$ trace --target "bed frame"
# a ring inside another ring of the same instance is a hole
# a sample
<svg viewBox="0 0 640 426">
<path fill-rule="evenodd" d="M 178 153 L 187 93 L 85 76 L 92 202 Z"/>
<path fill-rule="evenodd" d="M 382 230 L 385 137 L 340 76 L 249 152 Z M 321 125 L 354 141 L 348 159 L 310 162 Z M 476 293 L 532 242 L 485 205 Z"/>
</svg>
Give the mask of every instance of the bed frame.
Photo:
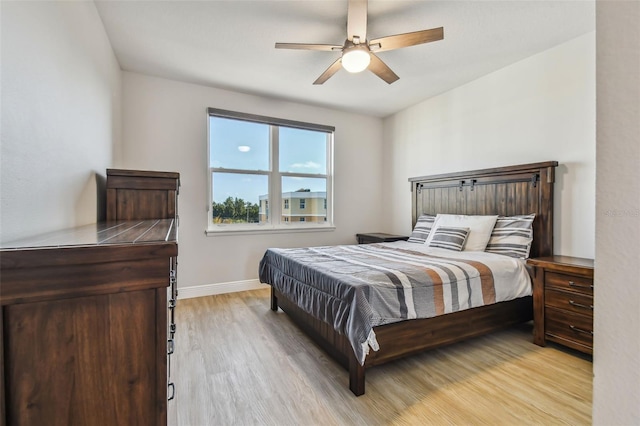
<svg viewBox="0 0 640 426">
<path fill-rule="evenodd" d="M 477 215 L 497 214 L 507 216 L 537 213 L 533 224 L 534 236 L 530 257 L 549 256 L 553 254 L 553 189 L 556 161 L 410 178 L 412 197 L 412 226 L 420 215 L 441 213 Z M 309 315 L 272 286 L 271 295 L 271 309 L 276 312 L 279 307 L 320 346 L 349 371 L 349 388 L 357 396 L 365 393 L 365 369 L 406 356 L 485 334 L 505 327 L 532 319 L 532 296 L 475 308 L 431 318 L 410 320 L 374 327 L 380 349 L 369 353 L 363 367 L 359 364 L 346 337 L 334 330 L 332 326 Z"/>
</svg>

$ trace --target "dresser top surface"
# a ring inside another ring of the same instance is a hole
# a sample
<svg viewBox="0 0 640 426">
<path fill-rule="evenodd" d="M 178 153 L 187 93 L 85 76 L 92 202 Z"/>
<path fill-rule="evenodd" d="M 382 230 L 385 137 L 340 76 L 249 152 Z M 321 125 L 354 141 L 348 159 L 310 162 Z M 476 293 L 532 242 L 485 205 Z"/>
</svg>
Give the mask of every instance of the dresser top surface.
<svg viewBox="0 0 640 426">
<path fill-rule="evenodd" d="M 163 178 L 179 179 L 180 175 L 178 172 L 165 172 L 159 171 L 139 170 L 117 169 L 106 169 L 107 176 L 115 176 L 138 177 Z"/>
<path fill-rule="evenodd" d="M 0 251 L 6 252 L 16 250 L 92 246 L 123 245 L 177 242 L 177 231 L 174 219 L 156 219 L 152 220 L 117 221 L 109 222 L 103 222 L 61 230 L 0 244 Z"/>
<path fill-rule="evenodd" d="M 528 259 L 528 263 L 535 266 L 539 266 L 551 268 L 564 266 L 577 268 L 592 269 L 594 268 L 594 259 L 581 258 L 559 255 L 555 255 L 553 256 L 541 257 Z"/>
</svg>

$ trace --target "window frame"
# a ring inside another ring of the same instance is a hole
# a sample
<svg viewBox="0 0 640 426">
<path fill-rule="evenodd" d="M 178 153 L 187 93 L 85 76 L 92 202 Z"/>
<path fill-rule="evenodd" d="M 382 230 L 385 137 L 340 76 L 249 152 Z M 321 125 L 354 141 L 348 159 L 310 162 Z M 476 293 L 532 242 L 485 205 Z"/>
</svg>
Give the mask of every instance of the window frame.
<svg viewBox="0 0 640 426">
<path fill-rule="evenodd" d="M 205 232 L 207 236 L 236 234 L 286 232 L 330 231 L 335 229 L 333 217 L 333 146 L 336 127 L 264 116 L 220 109 L 214 108 L 207 108 L 207 150 L 206 165 L 208 172 L 208 190 L 206 215 L 207 221 Z M 210 162 L 211 150 L 210 117 L 231 119 L 269 125 L 269 171 L 258 170 L 229 169 L 212 167 Z M 266 201 L 271 207 L 268 221 L 261 223 L 213 224 L 211 218 L 213 172 L 266 175 L 268 182 L 268 197 Z M 326 132 L 326 174 L 290 172 L 281 172 L 279 166 L 279 127 L 286 127 L 314 131 Z M 327 204 L 325 221 L 315 222 L 297 222 L 285 221 L 282 215 L 283 211 L 282 182 L 283 177 L 323 178 L 326 182 L 326 196 Z"/>
</svg>

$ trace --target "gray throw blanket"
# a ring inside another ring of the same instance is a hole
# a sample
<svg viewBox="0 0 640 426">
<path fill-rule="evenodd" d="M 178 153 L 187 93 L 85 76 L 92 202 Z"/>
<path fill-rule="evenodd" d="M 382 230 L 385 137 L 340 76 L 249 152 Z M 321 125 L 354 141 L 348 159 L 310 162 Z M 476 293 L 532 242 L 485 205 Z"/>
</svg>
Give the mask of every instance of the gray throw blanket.
<svg viewBox="0 0 640 426">
<path fill-rule="evenodd" d="M 346 335 L 359 362 L 363 364 L 370 348 L 378 349 L 373 327 L 413 318 L 427 318 L 442 314 L 484 304 L 495 303 L 495 291 L 492 271 L 488 266 L 475 260 L 435 256 L 386 244 L 357 245 L 267 250 L 259 266 L 260 281 L 271 285 L 297 304 L 301 309 L 318 319 L 332 325 L 336 331 Z"/>
</svg>

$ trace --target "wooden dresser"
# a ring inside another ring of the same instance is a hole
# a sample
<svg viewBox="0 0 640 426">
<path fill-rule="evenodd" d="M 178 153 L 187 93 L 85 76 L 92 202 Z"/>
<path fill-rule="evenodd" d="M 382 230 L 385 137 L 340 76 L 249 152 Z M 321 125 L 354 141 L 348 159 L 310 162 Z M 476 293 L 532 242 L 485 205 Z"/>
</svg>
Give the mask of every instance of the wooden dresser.
<svg viewBox="0 0 640 426">
<path fill-rule="evenodd" d="M 551 256 L 531 259 L 527 263 L 535 267 L 534 290 L 534 343 L 544 346 L 546 339 L 589 354 L 593 354 L 593 288 L 594 260 L 564 256 Z"/>
<path fill-rule="evenodd" d="M 153 219 L 175 219 L 176 231 L 179 225 L 178 206 L 178 199 L 180 183 L 180 175 L 176 172 L 119 169 L 107 169 L 106 194 L 106 221 Z M 172 368 L 171 361 L 175 346 L 175 311 L 178 294 L 177 281 L 178 259 L 176 255 L 170 258 L 170 284 L 167 291 L 168 308 L 167 349 L 167 385 L 168 401 L 174 400 L 175 394 L 175 386 L 172 380 Z M 177 414 L 173 403 L 168 405 L 169 423 L 175 423 Z"/>
<path fill-rule="evenodd" d="M 0 249 L 0 425 L 167 425 L 167 400 L 172 399 L 174 387 L 170 381 L 170 358 L 175 330 L 173 314 L 177 292 L 177 200 L 179 174 L 118 170 L 107 176 L 107 222 L 55 232 L 5 244 Z"/>
<path fill-rule="evenodd" d="M 2 362 L 0 394 L 2 412 L 1 425 L 166 425 L 167 390 L 167 289 L 170 284 L 171 258 L 177 256 L 176 227 L 173 219 L 104 223 L 75 228 L 17 242 L 0 250 L 0 270 L 2 282 L 0 301 L 2 312 L 0 329 Z"/>
</svg>

